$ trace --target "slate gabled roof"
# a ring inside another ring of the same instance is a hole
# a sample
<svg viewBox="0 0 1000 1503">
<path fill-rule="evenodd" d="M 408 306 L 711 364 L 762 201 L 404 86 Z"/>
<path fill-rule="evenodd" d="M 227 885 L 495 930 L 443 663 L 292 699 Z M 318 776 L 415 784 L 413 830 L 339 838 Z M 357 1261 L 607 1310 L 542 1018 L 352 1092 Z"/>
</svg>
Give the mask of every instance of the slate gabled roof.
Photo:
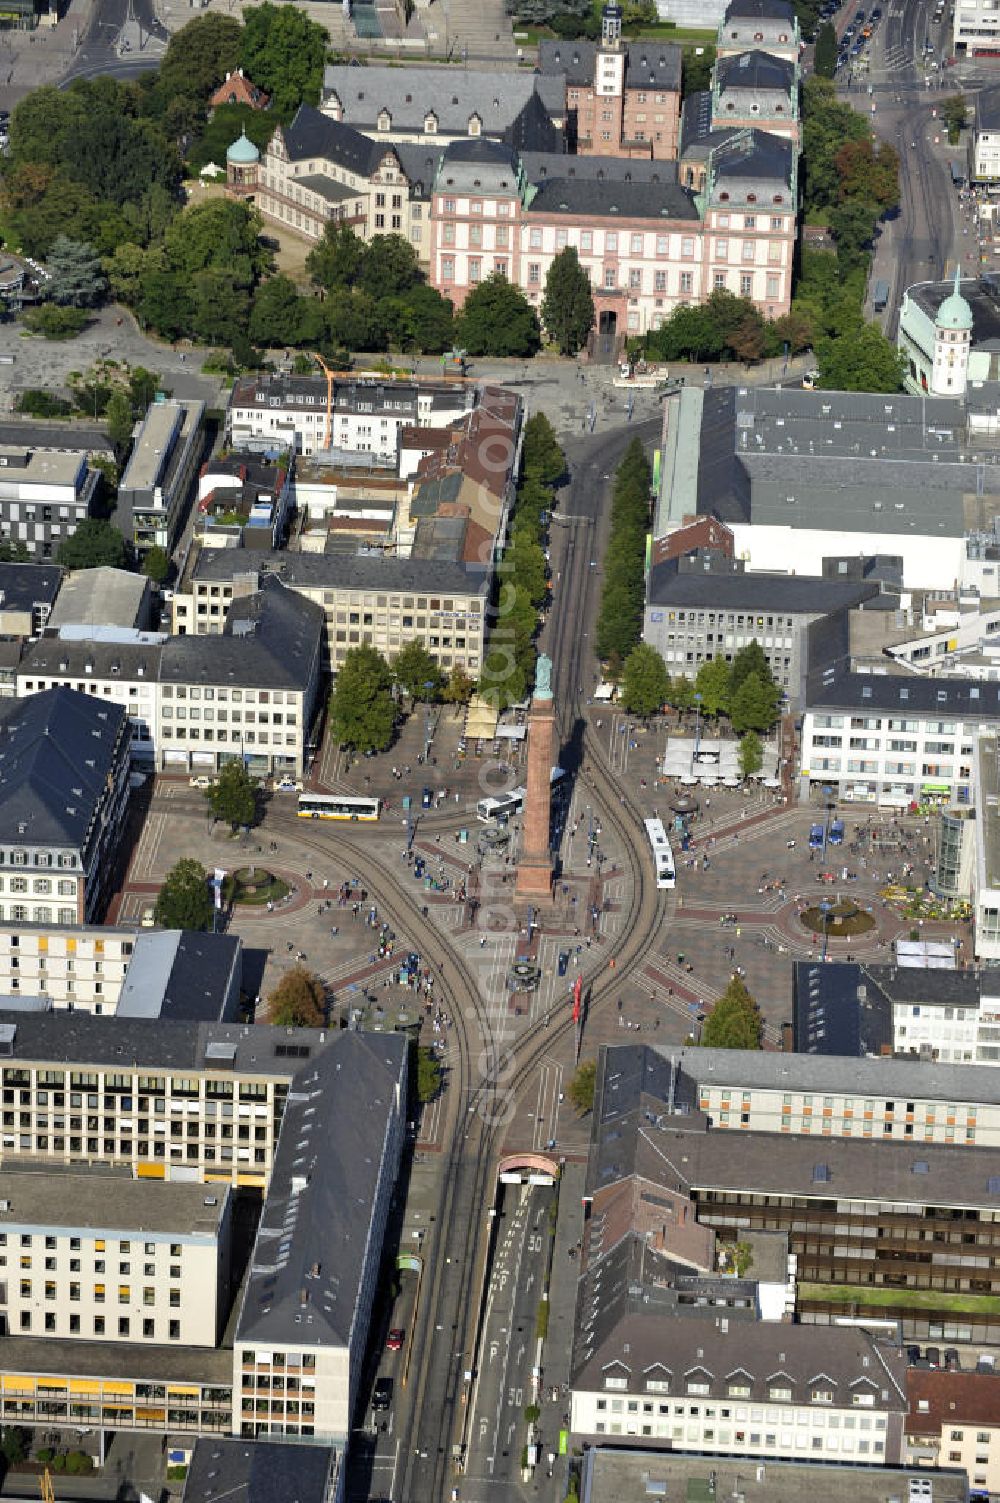
<svg viewBox="0 0 1000 1503">
<path fill-rule="evenodd" d="M 374 1203 L 379 1190 L 389 1132 L 395 1114 L 406 1108 L 395 1096 L 405 1088 L 407 1041 L 401 1034 L 340 1033 L 322 1053 L 296 1074 L 283 1117 L 270 1188 L 260 1221 L 235 1338 L 237 1342 L 292 1343 L 303 1348 L 349 1344 L 361 1293 Z"/>
<path fill-rule="evenodd" d="M 290 125 L 283 127 L 283 137 L 290 160 L 320 159 L 334 162 L 348 170 L 369 177 L 387 152 L 392 150 L 392 143 L 370 139 L 352 126 L 330 118 L 311 106 L 303 104 L 298 109 Z"/>
<path fill-rule="evenodd" d="M 85 843 L 95 810 L 103 797 L 126 715 L 124 708 L 103 699 L 98 701 L 61 685 L 21 700 L 5 701 L 0 722 L 0 841 L 25 844 L 79 847 Z"/>
<path fill-rule="evenodd" d="M 721 59 L 717 64 L 716 77 L 721 91 L 730 88 L 776 91 L 789 95 L 794 85 L 795 69 L 791 62 L 759 50 L 752 50 L 738 55 Z"/>
</svg>

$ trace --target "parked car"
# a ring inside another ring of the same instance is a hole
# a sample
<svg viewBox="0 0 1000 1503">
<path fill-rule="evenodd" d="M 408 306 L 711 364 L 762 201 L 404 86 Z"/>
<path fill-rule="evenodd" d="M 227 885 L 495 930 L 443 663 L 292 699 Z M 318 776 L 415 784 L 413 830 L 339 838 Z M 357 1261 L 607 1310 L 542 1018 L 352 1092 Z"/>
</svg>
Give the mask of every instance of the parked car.
<svg viewBox="0 0 1000 1503">
<path fill-rule="evenodd" d="M 386 1349 L 392 1351 L 397 1351 L 401 1349 L 403 1345 L 405 1337 L 405 1331 L 401 1328 L 391 1328 L 388 1333 L 386 1341 Z"/>
<path fill-rule="evenodd" d="M 140 926 L 143 928 L 150 928 L 155 926 L 155 909 L 153 905 L 148 905 L 142 909 L 140 919 Z"/>
<path fill-rule="evenodd" d="M 303 782 L 290 777 L 283 777 L 275 781 L 274 788 L 275 792 L 302 792 L 304 788 Z"/>
<path fill-rule="evenodd" d="M 216 779 L 204 774 L 190 776 L 189 783 L 190 787 L 204 790 L 212 787 Z"/>
<path fill-rule="evenodd" d="M 372 1410 L 379 1412 L 388 1410 L 391 1404 L 393 1387 L 393 1379 L 386 1377 L 380 1377 L 375 1383 L 372 1396 Z"/>
<path fill-rule="evenodd" d="M 928 1346 L 925 1350 L 925 1357 L 927 1361 L 932 1368 L 940 1368 L 942 1364 L 941 1361 L 941 1350 L 935 1346 Z"/>
<path fill-rule="evenodd" d="M 566 975 L 570 958 L 570 952 L 564 950 L 559 952 L 558 959 L 558 975 L 563 978 Z"/>
</svg>

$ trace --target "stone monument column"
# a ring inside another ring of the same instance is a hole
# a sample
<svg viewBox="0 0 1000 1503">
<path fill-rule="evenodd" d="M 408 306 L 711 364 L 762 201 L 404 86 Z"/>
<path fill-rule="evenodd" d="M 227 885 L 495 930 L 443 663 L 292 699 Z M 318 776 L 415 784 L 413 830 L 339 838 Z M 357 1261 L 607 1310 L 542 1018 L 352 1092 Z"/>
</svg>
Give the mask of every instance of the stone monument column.
<svg viewBox="0 0 1000 1503">
<path fill-rule="evenodd" d="M 527 732 L 527 790 L 523 819 L 522 844 L 517 866 L 515 898 L 537 904 L 550 902 L 551 898 L 553 866 L 549 845 L 551 813 L 551 771 L 555 758 L 555 716 L 551 684 L 552 662 L 545 654 L 538 657 L 535 687 L 529 713 Z"/>
</svg>

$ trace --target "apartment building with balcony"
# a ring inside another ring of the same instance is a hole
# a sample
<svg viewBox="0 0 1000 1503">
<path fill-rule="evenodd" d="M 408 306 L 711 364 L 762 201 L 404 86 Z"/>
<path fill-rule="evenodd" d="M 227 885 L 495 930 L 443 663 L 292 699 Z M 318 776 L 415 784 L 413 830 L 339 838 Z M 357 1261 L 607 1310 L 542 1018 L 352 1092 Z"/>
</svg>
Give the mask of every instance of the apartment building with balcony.
<svg viewBox="0 0 1000 1503">
<path fill-rule="evenodd" d="M 205 403 L 198 401 L 169 399 L 152 403 L 133 443 L 129 458 L 120 479 L 114 521 L 125 537 L 131 541 L 141 560 L 154 546 L 172 552 L 183 513 L 203 454 Z"/>
<path fill-rule="evenodd" d="M 64 577 L 63 569 L 55 564 L 8 563 L 0 565 L 0 638 L 27 639 L 39 634 L 47 623 L 60 591 Z"/>
<path fill-rule="evenodd" d="M 226 434 L 233 445 L 257 449 L 289 448 L 305 457 L 324 452 L 371 455 L 371 463 L 395 467 L 400 433 L 405 426 L 434 427 L 447 425 L 471 410 L 478 398 L 475 385 L 445 380 L 418 383 L 372 376 L 332 376 L 330 387 L 323 377 L 275 375 L 241 379 L 234 384 L 227 411 Z"/>
<path fill-rule="evenodd" d="M 41 562 L 54 558 L 61 542 L 71 535 L 80 523 L 92 515 L 103 484 L 102 471 L 89 466 L 87 450 L 67 448 L 33 448 L 18 443 L 14 445 L 0 445 L 0 541 L 22 544 L 33 559 Z"/>
<path fill-rule="evenodd" d="M 124 710 L 61 686 L 24 699 L 3 700 L 0 721 L 0 917 L 15 923 L 86 923 L 100 918 L 113 889 L 128 800 L 129 730 Z"/>
<path fill-rule="evenodd" d="M 1000 1492 L 1000 1375 L 992 1371 L 960 1371 L 912 1367 L 907 1371 L 907 1414 L 904 1428 L 908 1461 L 926 1467 L 964 1468 L 971 1488 L 982 1497 Z"/>
<path fill-rule="evenodd" d="M 0 1255 L 4 1255 L 5 1277 L 0 1278 L 0 1362 L 4 1336 L 29 1335 L 69 1341 L 177 1343 L 189 1347 L 215 1347 L 223 1331 L 229 1304 L 231 1193 L 227 1185 L 212 1189 L 189 1183 L 158 1184 L 129 1176 L 58 1170 L 41 1172 L 7 1172 L 0 1207 Z"/>
</svg>

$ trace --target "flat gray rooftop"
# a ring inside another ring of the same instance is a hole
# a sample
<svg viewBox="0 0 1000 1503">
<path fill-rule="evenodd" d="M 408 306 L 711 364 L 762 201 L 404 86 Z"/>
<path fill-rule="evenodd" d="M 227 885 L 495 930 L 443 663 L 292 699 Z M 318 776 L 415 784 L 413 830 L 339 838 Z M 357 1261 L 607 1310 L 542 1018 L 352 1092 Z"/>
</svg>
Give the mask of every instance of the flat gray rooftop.
<svg viewBox="0 0 1000 1503">
<path fill-rule="evenodd" d="M 741 1497 L 747 1503 L 801 1503 L 811 1496 L 825 1503 L 887 1503 L 891 1499 L 907 1499 L 910 1477 L 932 1482 L 934 1503 L 966 1503 L 968 1492 L 967 1473 L 959 1469 L 922 1470 L 917 1468 L 876 1467 L 816 1464 L 708 1456 L 596 1447 L 585 1453 L 581 1503 L 647 1503 L 658 1498 L 670 1503 L 704 1503 Z"/>
<path fill-rule="evenodd" d="M 980 785 L 978 802 L 980 807 L 982 837 L 981 858 L 985 883 L 989 886 L 1000 886 L 1000 807 L 996 798 L 1000 793 L 1000 764 L 996 738 L 980 737 L 978 748 Z"/>
<path fill-rule="evenodd" d="M 155 485 L 169 461 L 171 451 L 185 416 L 185 407 L 176 400 L 153 404 L 149 410 L 125 471 L 121 478 L 120 489 L 128 491 L 147 489 Z"/>
<path fill-rule="evenodd" d="M 0 1339 L 0 1370 L 9 1373 L 89 1377 L 116 1380 L 137 1380 L 153 1382 L 202 1384 L 231 1389 L 233 1374 L 233 1354 L 230 1348 L 167 1346 L 136 1342 L 88 1342 L 67 1338 L 7 1336 Z"/>
<path fill-rule="evenodd" d="M 0 1232 L 34 1228 L 95 1229 L 110 1236 L 160 1232 L 173 1236 L 215 1237 L 229 1195 L 227 1186 L 131 1178 L 128 1174 L 49 1170 L 38 1172 L 4 1164 L 3 1199 L 0 1203 Z"/>
</svg>

